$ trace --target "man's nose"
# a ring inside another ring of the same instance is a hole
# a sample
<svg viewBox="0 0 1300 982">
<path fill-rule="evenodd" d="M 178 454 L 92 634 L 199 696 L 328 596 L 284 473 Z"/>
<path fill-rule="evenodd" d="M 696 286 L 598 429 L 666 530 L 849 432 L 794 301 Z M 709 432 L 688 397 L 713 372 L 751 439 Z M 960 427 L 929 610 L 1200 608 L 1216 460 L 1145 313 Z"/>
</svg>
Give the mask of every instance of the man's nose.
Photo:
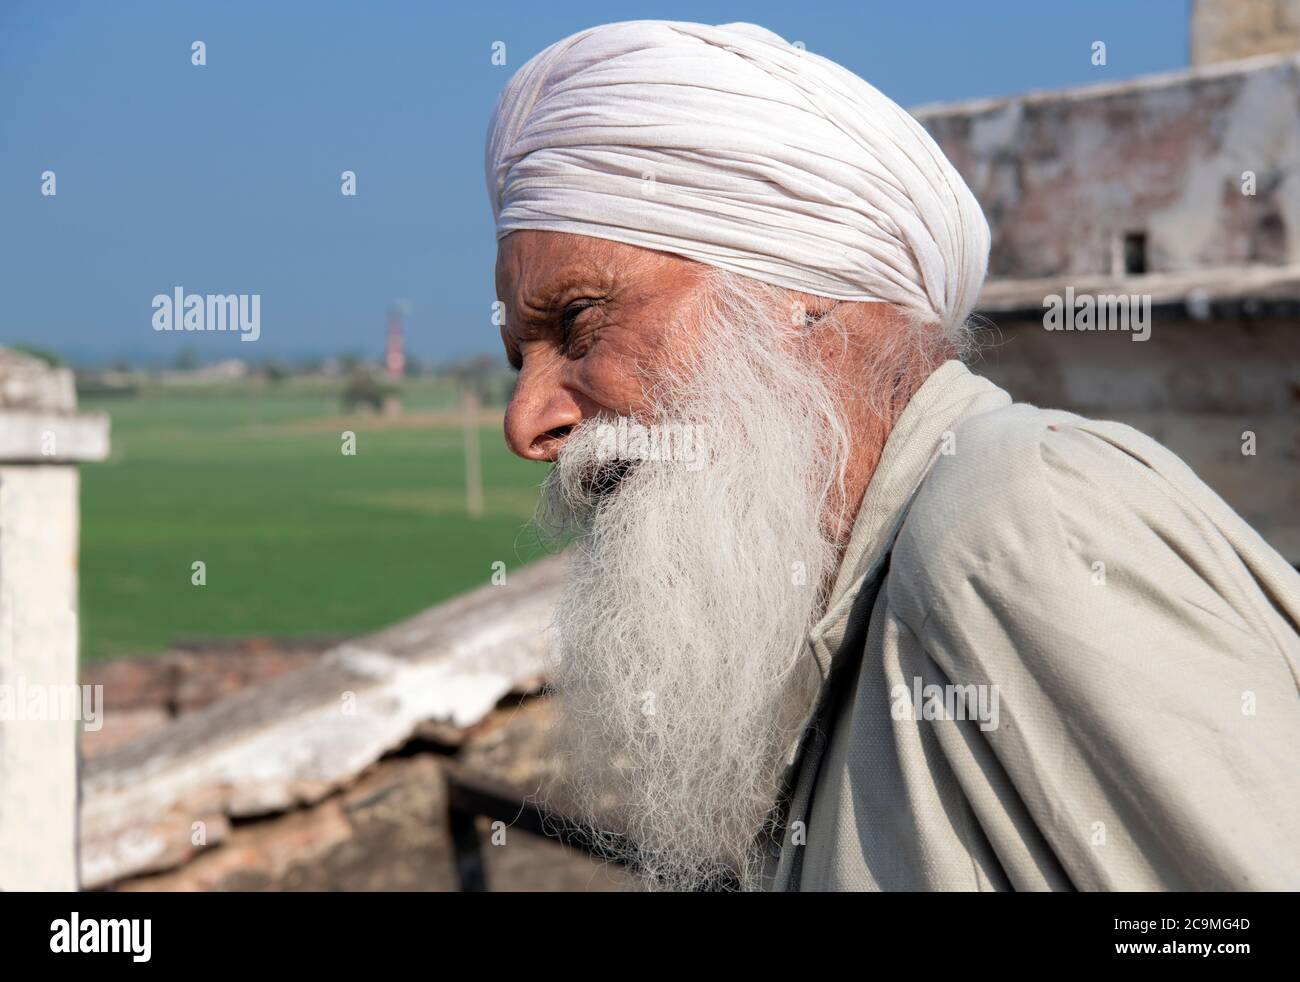
<svg viewBox="0 0 1300 982">
<path fill-rule="evenodd" d="M 505 421 L 505 438 L 512 452 L 525 459 L 536 461 L 554 461 L 573 428 L 582 421 L 582 411 L 570 393 L 562 386 L 525 377 L 527 372 L 520 378 L 506 412 Z"/>
</svg>

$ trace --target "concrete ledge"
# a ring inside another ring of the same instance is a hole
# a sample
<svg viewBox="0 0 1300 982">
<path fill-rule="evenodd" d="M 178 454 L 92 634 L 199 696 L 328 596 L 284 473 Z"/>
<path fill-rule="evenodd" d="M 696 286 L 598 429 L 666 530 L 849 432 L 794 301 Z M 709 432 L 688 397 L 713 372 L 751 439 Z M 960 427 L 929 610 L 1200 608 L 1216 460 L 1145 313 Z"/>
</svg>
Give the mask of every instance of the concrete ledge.
<svg viewBox="0 0 1300 982">
<path fill-rule="evenodd" d="M 1153 306 L 1185 306 L 1193 320 L 1208 317 L 1212 306 L 1217 315 L 1221 307 L 1234 304 L 1252 306 L 1259 315 L 1277 308 L 1286 313 L 1300 305 L 1300 264 L 1273 266 L 1260 264 L 1252 266 L 1219 267 L 1178 272 L 1167 272 L 1122 276 L 1083 274 L 1020 279 L 992 278 L 986 281 L 976 305 L 976 311 L 983 314 L 1030 313 L 1042 317 L 1044 297 L 1063 294 L 1068 285 L 1078 294 L 1151 295 Z"/>
<path fill-rule="evenodd" d="M 65 464 L 106 459 L 109 452 L 109 417 L 103 413 L 68 414 L 35 410 L 10 410 L 0 411 L 0 462 L 46 464 Z"/>
</svg>

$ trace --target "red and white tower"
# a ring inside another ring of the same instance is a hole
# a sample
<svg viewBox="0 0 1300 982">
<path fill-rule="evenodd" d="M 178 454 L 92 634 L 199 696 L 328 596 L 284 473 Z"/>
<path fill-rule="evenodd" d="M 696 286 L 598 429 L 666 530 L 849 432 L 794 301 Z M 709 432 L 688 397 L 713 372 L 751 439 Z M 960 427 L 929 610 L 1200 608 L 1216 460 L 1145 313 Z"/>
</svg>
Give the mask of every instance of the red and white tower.
<svg viewBox="0 0 1300 982">
<path fill-rule="evenodd" d="M 385 358 L 385 366 L 389 377 L 400 378 L 404 376 L 405 368 L 405 359 L 401 309 L 395 305 L 389 309 Z"/>
</svg>

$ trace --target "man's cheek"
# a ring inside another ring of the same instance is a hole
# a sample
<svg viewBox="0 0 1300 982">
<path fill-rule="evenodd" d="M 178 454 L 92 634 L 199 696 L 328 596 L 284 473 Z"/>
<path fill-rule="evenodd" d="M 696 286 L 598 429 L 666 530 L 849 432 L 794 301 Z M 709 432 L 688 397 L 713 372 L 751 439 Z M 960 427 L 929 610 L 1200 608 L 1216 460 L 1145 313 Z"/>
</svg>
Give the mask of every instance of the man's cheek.
<svg viewBox="0 0 1300 982">
<path fill-rule="evenodd" d="M 647 397 L 645 375 L 639 373 L 636 362 L 612 353 L 597 354 L 593 352 L 579 374 L 578 387 L 594 403 L 597 411 L 613 416 L 635 416 L 646 409 Z"/>
</svg>

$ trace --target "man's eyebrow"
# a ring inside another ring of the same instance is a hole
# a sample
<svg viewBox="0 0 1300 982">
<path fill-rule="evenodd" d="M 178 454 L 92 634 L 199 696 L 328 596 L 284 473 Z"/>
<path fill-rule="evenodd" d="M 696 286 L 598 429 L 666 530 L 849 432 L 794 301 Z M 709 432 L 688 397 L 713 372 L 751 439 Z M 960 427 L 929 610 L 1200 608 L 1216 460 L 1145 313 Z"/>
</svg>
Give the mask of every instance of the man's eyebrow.
<svg viewBox="0 0 1300 982">
<path fill-rule="evenodd" d="M 584 266 L 579 268 L 565 269 L 552 276 L 542 285 L 532 292 L 522 292 L 520 299 L 525 315 L 534 319 L 547 319 L 555 316 L 567 302 L 579 295 L 607 295 L 613 290 L 613 277 L 606 271 Z"/>
<path fill-rule="evenodd" d="M 517 372 L 522 370 L 522 355 L 519 349 L 519 341 L 532 340 L 559 330 L 558 320 L 563 308 L 576 298 L 594 296 L 607 297 L 612 295 L 615 286 L 614 277 L 609 271 L 583 266 L 563 269 L 548 277 L 544 283 L 531 291 L 525 288 L 520 290 L 516 307 L 507 313 L 507 327 L 504 333 L 507 358 L 512 369 Z"/>
</svg>

